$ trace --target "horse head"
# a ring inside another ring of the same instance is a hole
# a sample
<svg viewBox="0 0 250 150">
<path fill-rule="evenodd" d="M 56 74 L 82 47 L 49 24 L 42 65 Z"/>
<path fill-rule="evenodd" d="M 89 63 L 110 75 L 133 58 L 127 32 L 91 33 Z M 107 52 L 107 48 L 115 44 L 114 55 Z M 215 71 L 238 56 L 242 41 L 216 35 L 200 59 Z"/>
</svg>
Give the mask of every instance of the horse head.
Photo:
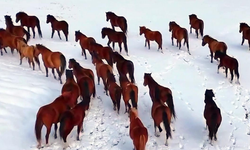
<svg viewBox="0 0 250 150">
<path fill-rule="evenodd" d="M 148 85 L 148 81 L 150 77 L 151 79 L 151 74 L 153 73 L 144 73 L 144 80 L 143 85 L 146 86 Z"/>
</svg>

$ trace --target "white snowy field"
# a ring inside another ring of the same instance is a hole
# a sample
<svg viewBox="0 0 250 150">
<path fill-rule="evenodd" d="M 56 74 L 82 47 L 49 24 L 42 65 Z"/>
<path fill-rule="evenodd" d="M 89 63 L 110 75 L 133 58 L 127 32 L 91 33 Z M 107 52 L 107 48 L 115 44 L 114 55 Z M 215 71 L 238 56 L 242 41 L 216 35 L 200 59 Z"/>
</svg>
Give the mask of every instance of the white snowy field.
<svg viewBox="0 0 250 150">
<path fill-rule="evenodd" d="M 74 58 L 83 66 L 92 69 L 95 73 L 95 68 L 91 61 L 89 53 L 87 61 L 82 57 L 79 43 L 75 42 L 74 32 L 78 30 L 87 35 L 95 38 L 97 42 L 106 45 L 107 39 L 101 39 L 101 27 L 111 27 L 109 22 L 106 22 L 105 12 L 111 11 L 126 18 L 128 22 L 128 42 L 129 56 L 126 56 L 123 50 L 122 55 L 126 58 L 132 60 L 135 66 L 135 78 L 139 91 L 139 102 L 138 106 L 139 116 L 148 130 L 149 138 L 146 146 L 147 150 L 159 150 L 163 149 L 176 150 L 180 149 L 193 150 L 203 149 L 208 150 L 243 150 L 250 149 L 249 139 L 250 123 L 245 117 L 245 112 L 244 108 L 249 109 L 250 87 L 249 81 L 250 73 L 249 69 L 250 55 L 247 42 L 242 46 L 240 45 L 242 36 L 239 32 L 239 22 L 250 23 L 249 17 L 250 13 L 249 9 L 250 1 L 244 0 L 223 0 L 219 1 L 213 0 L 208 1 L 202 0 L 160 0 L 156 1 L 144 0 L 131 1 L 123 0 L 116 1 L 112 0 L 84 0 L 80 1 L 52 0 L 1 0 L 0 19 L 0 27 L 5 29 L 4 15 L 10 15 L 15 22 L 15 14 L 20 11 L 24 11 L 30 15 L 35 15 L 39 18 L 43 37 L 32 39 L 27 43 L 31 45 L 40 43 L 54 51 L 61 51 L 67 59 Z M 60 95 L 62 85 L 52 77 L 51 70 L 49 70 L 49 77 L 45 78 L 45 70 L 42 64 L 42 71 L 30 69 L 24 58 L 23 65 L 19 66 L 19 55 L 15 52 L 13 56 L 7 47 L 8 54 L 4 53 L 0 58 L 0 150 L 35 150 L 37 143 L 34 132 L 34 126 L 37 112 L 40 107 L 51 102 Z M 97 93 L 97 98 L 93 99 L 88 113 L 84 121 L 84 132 L 80 136 L 80 141 L 76 141 L 76 127 L 68 137 L 69 149 L 76 150 L 128 150 L 133 149 L 132 141 L 129 136 L 129 120 L 125 112 L 123 100 L 121 100 L 121 110 L 119 115 L 113 110 L 110 98 L 104 94 L 103 85 L 96 83 Z M 190 56 L 184 46 L 180 51 L 176 46 L 171 45 L 170 34 L 168 25 L 169 21 L 175 21 L 181 26 L 189 29 L 189 23 L 188 14 L 196 13 L 205 23 L 204 33 L 226 43 L 228 47 L 227 54 L 234 57 L 239 61 L 240 85 L 229 82 L 229 78 L 225 78 L 224 72 L 221 68 L 219 75 L 217 69 L 218 62 L 210 63 L 209 51 L 208 46 L 201 47 L 201 36 L 197 39 L 194 33 L 189 35 Z M 143 74 L 151 72 L 154 79 L 160 84 L 168 87 L 173 91 L 173 95 L 177 118 L 174 122 L 175 130 L 167 148 L 164 144 L 165 140 L 165 130 L 158 139 L 154 134 L 153 121 L 150 114 L 152 103 L 148 93 L 148 87 L 143 87 Z M 222 123 L 217 134 L 218 141 L 213 146 L 208 143 L 208 131 L 204 129 L 205 121 L 203 117 L 204 103 L 204 93 L 207 88 L 211 88 L 215 91 L 216 101 L 222 112 Z M 65 42 L 65 37 L 61 34 L 63 40 L 59 39 L 56 32 L 52 40 L 50 24 L 46 24 L 46 14 L 52 14 L 59 20 L 67 20 L 70 29 L 69 42 Z M 163 54 L 157 51 L 157 44 L 152 41 L 150 50 L 144 47 L 145 37 L 139 35 L 139 29 L 142 25 L 161 32 L 163 36 Z M 49 141 L 49 146 L 42 149 L 46 150 L 57 150 L 62 149 L 62 141 L 53 138 L 54 129 L 52 130 Z M 45 126 L 42 133 L 42 145 L 45 145 Z M 65 82 L 65 75 L 62 76 L 63 82 Z M 114 71 L 118 73 L 115 67 Z"/>
</svg>

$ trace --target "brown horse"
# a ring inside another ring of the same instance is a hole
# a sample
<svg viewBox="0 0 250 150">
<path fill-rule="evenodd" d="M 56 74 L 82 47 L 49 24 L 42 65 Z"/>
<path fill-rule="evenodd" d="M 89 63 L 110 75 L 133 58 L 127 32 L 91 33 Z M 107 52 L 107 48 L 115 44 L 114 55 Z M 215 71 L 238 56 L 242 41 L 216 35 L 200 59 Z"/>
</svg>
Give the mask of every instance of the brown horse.
<svg viewBox="0 0 250 150">
<path fill-rule="evenodd" d="M 250 28 L 247 23 L 242 23 L 244 22 L 240 23 L 239 29 L 239 33 L 243 32 L 242 33 L 242 41 L 241 45 L 243 45 L 245 39 L 246 39 L 248 40 L 249 48 L 250 51 Z"/>
<path fill-rule="evenodd" d="M 54 74 L 54 70 L 55 68 L 58 74 L 60 83 L 62 84 L 62 82 L 61 77 L 65 70 L 66 66 L 66 59 L 64 55 L 60 52 L 52 52 L 51 50 L 44 46 L 40 44 L 36 44 L 36 49 L 38 50 L 36 54 L 37 57 L 40 53 L 42 56 L 42 60 L 43 60 L 46 71 L 46 77 L 48 77 L 48 68 L 50 68 L 52 69 L 52 73 L 55 79 L 56 79 L 55 72 Z"/>
<path fill-rule="evenodd" d="M 210 35 L 205 35 L 202 40 L 202 46 L 205 46 L 207 43 L 210 50 L 211 59 L 211 63 L 213 63 L 213 53 L 217 52 L 215 51 L 220 51 L 226 54 L 227 48 L 227 46 L 224 42 L 218 41 L 215 39 L 209 36 Z"/>
<path fill-rule="evenodd" d="M 181 47 L 181 42 L 183 38 L 184 40 L 184 46 L 186 42 L 187 46 L 187 49 L 189 54 L 191 55 L 189 51 L 188 33 L 187 29 L 181 27 L 174 21 L 170 21 L 169 24 L 169 32 L 173 31 L 172 32 L 172 37 L 171 35 L 172 45 L 174 45 L 173 39 L 174 37 L 177 41 L 177 48 L 179 45 L 179 50 Z"/>
<path fill-rule="evenodd" d="M 110 12 L 106 12 L 106 21 L 109 21 L 109 19 L 113 30 L 115 30 L 114 26 L 115 28 L 115 26 L 120 27 L 120 28 L 125 34 L 127 33 L 127 29 L 128 27 L 126 18 L 122 16 L 118 16 L 114 13 L 109 11 Z"/>
<path fill-rule="evenodd" d="M 133 141 L 134 149 L 137 150 L 145 150 L 146 144 L 148 140 L 148 133 L 147 129 L 143 124 L 138 116 L 138 112 L 137 109 L 133 108 L 131 108 L 130 113 L 130 132 L 129 130 L 130 137 Z"/>
<path fill-rule="evenodd" d="M 126 75 L 121 74 L 119 78 L 121 89 L 122 87 L 122 93 L 125 106 L 125 113 L 129 111 L 131 107 L 132 107 L 137 109 L 138 97 L 138 88 L 135 84 L 130 82 L 126 76 Z M 131 100 L 132 106 L 129 104 L 131 102 L 128 100 Z"/>
<path fill-rule="evenodd" d="M 69 101 L 69 106 L 72 108 L 73 107 L 77 104 L 77 100 L 80 95 L 80 89 L 78 85 L 74 79 L 73 72 L 74 71 L 66 69 L 66 73 L 65 71 L 66 77 L 66 81 L 63 86 L 61 90 L 62 95 L 64 92 L 71 91 L 75 93 L 71 95 L 75 97 L 72 97 L 72 101 L 70 103 Z"/>
<path fill-rule="evenodd" d="M 198 30 L 200 30 L 201 37 L 203 37 L 204 24 L 203 20 L 199 19 L 196 14 L 193 14 L 189 15 L 190 32 L 191 34 L 192 32 L 192 28 L 194 28 L 196 33 L 197 39 L 198 37 Z"/>
<path fill-rule="evenodd" d="M 129 76 L 129 77 L 132 83 L 135 83 L 134 72 L 134 65 L 132 61 L 126 59 L 121 55 L 117 52 L 113 52 L 113 63 L 116 63 L 116 65 L 119 75 L 123 75 L 121 74 L 126 75 L 128 72 Z"/>
<path fill-rule="evenodd" d="M 217 139 L 216 134 L 221 123 L 222 119 L 221 113 L 219 108 L 217 106 L 213 99 L 214 95 L 213 90 L 209 89 L 206 89 L 205 94 L 205 99 L 204 101 L 205 105 L 204 114 L 203 112 L 204 117 L 206 120 L 206 127 L 208 127 L 209 133 L 209 137 L 212 144 L 213 137 L 216 142 Z"/>
<path fill-rule="evenodd" d="M 121 44 L 123 43 L 124 45 L 125 50 L 127 55 L 128 55 L 127 39 L 126 35 L 122 32 L 117 32 L 114 30 L 113 29 L 104 27 L 101 32 L 103 40 L 106 36 L 108 37 L 108 41 L 107 45 L 110 46 L 111 41 L 112 42 L 112 46 L 114 50 L 115 42 L 119 43 L 118 44 L 120 49 L 120 54 L 122 50 Z"/>
<path fill-rule="evenodd" d="M 113 70 L 111 66 L 107 64 L 103 63 L 102 59 L 100 59 L 96 53 L 93 53 L 92 56 L 92 62 L 96 67 L 96 72 L 98 80 L 98 85 L 100 85 L 100 78 L 102 78 L 103 83 L 105 92 L 106 92 L 107 97 L 108 95 L 108 90 L 107 81 L 108 75 L 108 71 L 112 73 L 113 73 Z"/>
<path fill-rule="evenodd" d="M 92 43 L 95 43 L 96 42 L 94 38 L 92 37 L 88 37 L 82 33 L 79 31 L 81 30 L 75 31 L 75 40 L 77 43 L 79 39 L 80 41 L 79 43 L 82 49 L 82 57 L 84 53 L 85 59 L 87 59 L 86 53 L 85 49 L 89 50 L 90 48 L 90 43 L 94 42 Z"/>
<path fill-rule="evenodd" d="M 54 124 L 55 132 L 54 137 L 57 138 L 57 124 L 60 120 L 60 116 L 63 115 L 61 114 L 70 108 L 68 104 L 69 101 L 73 101 L 70 99 L 74 98 L 72 96 L 72 92 L 64 92 L 63 94 L 58 97 L 51 103 L 47 105 L 43 106 L 39 109 L 36 117 L 35 128 L 36 140 L 37 138 L 38 143 L 37 147 L 40 148 L 41 148 L 41 132 L 43 125 L 45 125 L 47 129 L 47 132 L 45 137 L 46 139 L 46 145 L 48 144 L 49 136 L 51 129 L 52 124 Z"/>
<path fill-rule="evenodd" d="M 141 36 L 143 33 L 146 39 L 145 40 L 145 48 L 148 42 L 148 47 L 150 50 L 150 41 L 156 41 L 156 42 L 158 45 L 158 52 L 160 48 L 162 53 L 163 53 L 162 48 L 162 36 L 160 32 L 158 31 L 152 31 L 144 26 L 141 26 L 139 27 L 140 33 Z"/>
<path fill-rule="evenodd" d="M 227 76 L 228 68 L 230 71 L 231 75 L 231 79 L 230 83 L 232 83 L 234 76 L 234 72 L 237 77 L 237 81 L 236 82 L 240 84 L 239 81 L 239 65 L 237 59 L 234 58 L 229 56 L 226 54 L 219 51 L 216 51 L 215 54 L 215 59 L 221 58 L 220 59 L 220 64 L 219 62 L 217 73 L 219 73 L 219 68 L 221 67 L 225 67 L 226 78 Z"/>
<path fill-rule="evenodd" d="M 59 21 L 52 15 L 48 14 L 47 17 L 46 23 L 49 24 L 47 23 L 51 23 L 52 32 L 51 37 L 52 39 L 55 31 L 55 29 L 58 33 L 58 35 L 61 41 L 60 31 L 62 31 L 64 34 L 67 42 L 68 40 L 68 26 L 69 26 L 67 22 L 63 20 L 64 21 Z"/>
<path fill-rule="evenodd" d="M 158 99 L 156 99 L 156 94 L 154 93 L 160 93 L 160 101 L 162 105 L 166 105 L 164 103 L 166 102 L 168 106 L 171 111 L 171 113 L 175 119 L 176 116 L 174 106 L 172 93 L 171 89 L 170 89 L 159 84 L 152 78 L 151 73 L 144 73 L 144 80 L 143 84 L 144 86 L 148 86 L 149 90 L 149 94 L 153 103 L 154 102 Z M 159 89 L 161 91 L 156 91 Z"/>
<path fill-rule="evenodd" d="M 5 15 L 4 18 L 5 16 L 6 29 L 7 31 L 14 35 L 22 37 L 25 35 L 26 35 L 26 41 L 28 42 L 30 38 L 30 34 L 21 26 L 17 26 L 13 25 L 13 23 L 11 17 L 12 16 Z"/>
<path fill-rule="evenodd" d="M 24 42 L 20 40 L 17 40 L 17 49 L 19 50 L 20 56 L 20 65 L 22 64 L 22 60 L 24 57 L 28 58 L 28 61 L 30 68 L 32 63 L 33 69 L 34 71 L 35 69 L 35 65 L 33 60 L 35 60 L 38 65 L 40 70 L 41 70 L 40 66 L 40 62 L 38 57 L 36 55 L 35 57 L 36 50 L 35 46 L 30 46 L 28 45 Z"/>
<path fill-rule="evenodd" d="M 30 28 L 32 29 L 33 33 L 33 38 L 35 38 L 35 27 L 37 27 L 39 36 L 41 37 L 39 38 L 42 38 L 42 34 L 41 30 L 40 23 L 39 19 L 35 16 L 30 16 L 25 13 L 25 12 L 18 12 L 16 15 L 16 23 L 20 21 L 21 22 L 21 26 L 26 26 L 28 30 L 28 33 L 30 33 Z"/>
</svg>

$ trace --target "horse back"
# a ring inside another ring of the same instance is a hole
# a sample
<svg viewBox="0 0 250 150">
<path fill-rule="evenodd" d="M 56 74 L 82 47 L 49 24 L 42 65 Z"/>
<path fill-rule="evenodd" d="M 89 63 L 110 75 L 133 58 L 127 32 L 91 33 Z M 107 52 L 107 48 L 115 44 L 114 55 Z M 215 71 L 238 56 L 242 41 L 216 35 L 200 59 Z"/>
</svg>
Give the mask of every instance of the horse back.
<svg viewBox="0 0 250 150">
<path fill-rule="evenodd" d="M 51 52 L 48 56 L 47 60 L 49 64 L 49 65 L 52 69 L 53 67 L 58 68 L 61 66 L 61 55 L 64 55 L 60 52 Z"/>
<path fill-rule="evenodd" d="M 140 119 L 138 117 L 136 118 L 132 121 L 130 123 L 130 136 L 133 140 L 136 136 L 139 137 L 141 135 L 145 135 L 147 132 L 147 130 L 144 126 Z"/>
</svg>

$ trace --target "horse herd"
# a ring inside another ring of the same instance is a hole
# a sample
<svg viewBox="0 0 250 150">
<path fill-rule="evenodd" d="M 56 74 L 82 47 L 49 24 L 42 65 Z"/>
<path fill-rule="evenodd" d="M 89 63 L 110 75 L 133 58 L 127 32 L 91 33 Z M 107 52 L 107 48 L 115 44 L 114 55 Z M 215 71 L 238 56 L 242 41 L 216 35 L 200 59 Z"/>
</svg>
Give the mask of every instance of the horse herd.
<svg viewBox="0 0 250 150">
<path fill-rule="evenodd" d="M 12 54 L 15 48 L 20 55 L 20 66 L 22 63 L 22 59 L 26 57 L 31 68 L 31 64 L 34 71 L 35 67 L 34 60 L 38 65 L 40 70 L 40 62 L 38 57 L 41 53 L 46 72 L 46 77 L 48 77 L 48 68 L 52 68 L 52 73 L 55 79 L 57 79 L 53 70 L 56 69 L 60 83 L 62 84 L 61 77 L 65 71 L 66 76 L 66 80 L 61 90 L 61 95 L 56 98 L 53 102 L 42 107 L 38 110 L 35 125 L 35 132 L 38 143 L 38 148 L 41 148 L 41 130 L 44 124 L 47 128 L 46 137 L 46 144 L 48 144 L 50 131 L 53 124 L 55 131 L 54 138 L 57 138 L 58 123 L 60 123 L 59 132 L 61 137 L 66 144 L 68 135 L 75 125 L 77 128 L 77 140 L 79 140 L 79 135 L 83 128 L 82 126 L 85 115 L 85 111 L 89 109 L 91 98 L 96 96 L 95 78 L 92 70 L 81 66 L 74 58 L 69 59 L 68 64 L 68 69 L 66 69 L 67 62 L 65 56 L 60 52 L 53 52 L 48 48 L 41 44 L 31 45 L 26 44 L 30 38 L 30 27 L 33 32 L 33 38 L 35 38 L 35 27 L 37 27 L 40 38 L 42 38 L 42 34 L 39 19 L 35 16 L 30 16 L 24 12 L 18 12 L 16 15 L 16 24 L 20 21 L 21 25 L 19 26 L 14 25 L 10 16 L 5 16 L 6 29 L 0 29 L 0 48 L 6 51 L 5 47 L 10 47 Z M 134 72 L 134 65 L 132 61 L 126 59 L 121 55 L 123 42 L 126 54 L 128 55 L 127 36 L 126 36 L 128 27 L 126 18 L 122 16 L 118 16 L 114 13 L 110 11 L 106 13 L 106 21 L 110 21 L 112 28 L 103 27 L 101 31 L 101 35 L 103 39 L 107 36 L 108 40 L 107 46 L 100 45 L 93 37 L 88 37 L 79 31 L 75 31 L 75 42 L 79 42 L 82 49 L 82 54 L 87 60 L 86 50 L 88 50 L 92 58 L 92 62 L 95 66 L 98 86 L 102 78 L 105 94 L 111 98 L 114 110 L 119 114 L 121 97 L 123 97 L 125 108 L 125 113 L 128 113 L 130 120 L 130 126 L 129 133 L 136 150 L 141 150 L 145 149 L 148 138 L 148 131 L 139 118 L 137 110 L 138 96 L 138 88 L 135 83 Z M 176 119 L 172 90 L 159 84 L 154 80 L 150 73 L 144 73 L 144 80 L 143 85 L 148 86 L 150 95 L 152 102 L 151 115 L 154 122 L 155 136 L 159 137 L 162 130 L 160 125 L 162 122 L 166 131 L 166 140 L 165 145 L 168 145 L 167 139 L 172 137 L 170 124 L 172 118 Z M 211 55 L 211 64 L 213 61 L 213 56 L 216 60 L 220 59 L 220 63 L 218 67 L 225 67 L 226 77 L 228 68 L 231 73 L 231 83 L 233 79 L 233 70 L 239 81 L 238 65 L 238 61 L 226 54 L 227 49 L 227 45 L 223 42 L 218 41 L 208 35 L 203 36 L 204 22 L 194 14 L 189 15 L 190 31 L 191 34 L 194 27 L 197 39 L 199 30 L 202 37 L 202 46 L 208 45 Z M 205 92 L 205 105 L 204 116 L 209 132 L 209 136 L 210 140 L 217 140 L 216 134 L 221 122 L 222 118 L 220 111 L 213 99 L 214 95 L 213 90 L 207 89 Z M 180 27 L 175 21 L 169 21 L 169 32 L 172 32 L 171 41 L 174 46 L 173 38 L 177 40 L 177 47 L 181 48 L 181 42 L 184 38 L 184 46 L 186 43 L 188 52 L 190 55 L 187 29 Z M 144 26 L 139 26 L 139 35 L 145 34 L 145 44 L 150 50 L 150 41 L 156 41 L 158 48 L 162 53 L 162 34 L 158 31 L 152 31 Z M 66 21 L 58 21 L 54 16 L 49 14 L 45 23 L 51 23 L 52 32 L 51 37 L 52 39 L 56 29 L 61 40 L 60 31 L 64 33 L 67 42 L 68 40 L 68 30 L 69 26 Z M 245 39 L 249 40 L 249 50 L 250 48 L 250 27 L 245 23 L 240 23 L 240 33 L 243 32 L 242 41 L 242 45 Z M 113 64 L 116 64 L 116 69 L 119 74 L 119 85 L 116 81 Z M 114 51 L 115 43 L 118 43 L 120 52 Z M 120 27 L 121 31 L 115 31 L 115 27 Z M 81 102 L 77 103 L 80 97 Z M 26 34 L 26 39 L 22 38 Z M 109 46 L 112 42 L 112 48 Z M 28 31 L 23 27 L 27 27 Z"/>
</svg>

